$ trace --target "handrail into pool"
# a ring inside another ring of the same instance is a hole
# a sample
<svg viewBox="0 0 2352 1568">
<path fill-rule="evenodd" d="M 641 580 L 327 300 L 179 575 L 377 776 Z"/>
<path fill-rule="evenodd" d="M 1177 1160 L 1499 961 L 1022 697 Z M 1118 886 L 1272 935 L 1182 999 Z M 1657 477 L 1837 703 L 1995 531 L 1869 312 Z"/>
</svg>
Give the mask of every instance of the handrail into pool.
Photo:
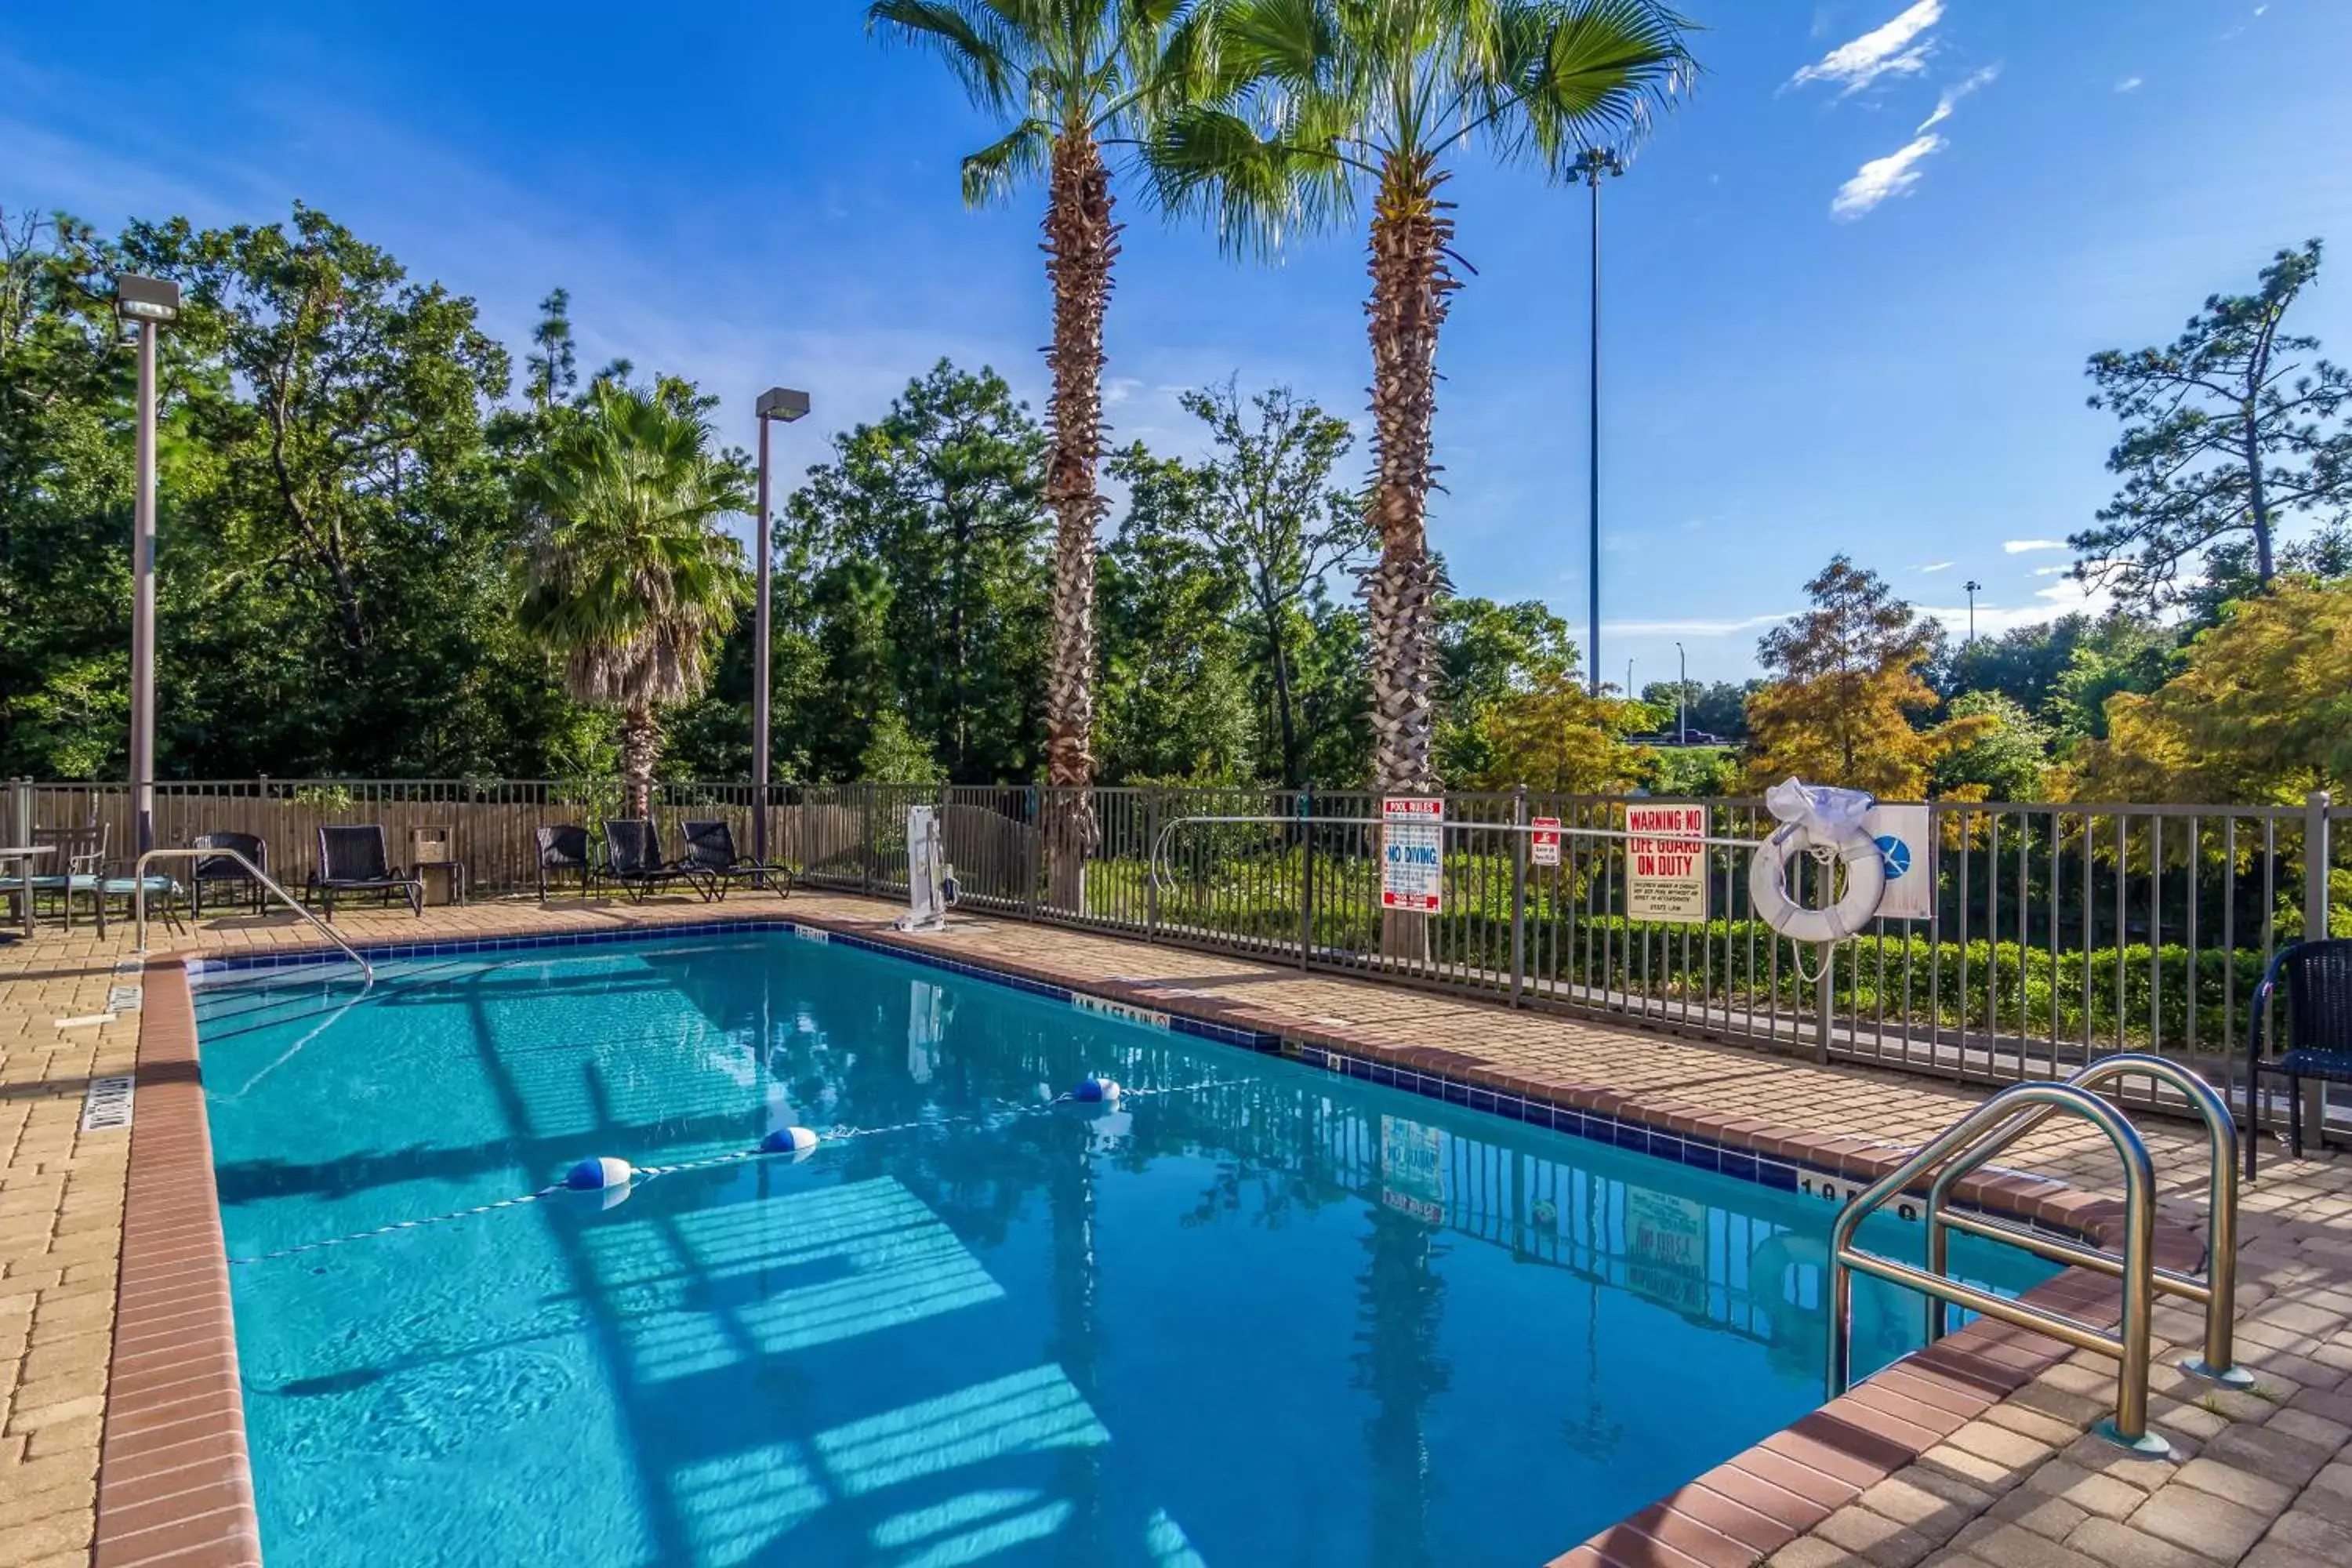
<svg viewBox="0 0 2352 1568">
<path fill-rule="evenodd" d="M 2008 1087 L 1958 1121 L 1846 1205 L 1833 1225 L 1830 1252 L 1830 1338 L 1828 1392 L 1833 1399 L 1847 1391 L 1852 1379 L 1852 1276 L 1856 1270 L 2119 1361 L 2116 1414 L 2098 1427 L 2102 1436 L 2147 1457 L 2168 1455 L 2170 1445 L 2146 1426 L 2153 1307 L 2154 1178 L 2149 1153 L 2136 1127 L 2120 1110 L 2081 1087 L 2055 1082 L 2030 1082 Z M 2120 1262 L 2123 1314 L 2117 1333 L 1858 1248 L 1853 1238 L 1862 1220 L 1955 1156 L 1969 1154 L 1989 1131 L 1998 1135 L 2027 1107 L 2078 1116 L 2105 1134 L 2123 1165 L 2126 1210 Z"/>
<path fill-rule="evenodd" d="M 156 847 L 141 853 L 134 865 L 132 893 L 136 931 L 136 952 L 143 955 L 147 951 L 147 921 L 145 906 L 146 869 L 150 863 L 160 858 L 194 858 L 222 857 L 235 860 L 256 881 L 329 940 L 361 969 L 371 985 L 375 976 L 372 964 L 337 933 L 305 908 L 250 859 L 234 848 Z"/>
<path fill-rule="evenodd" d="M 2179 1089 L 2206 1125 L 2211 1167 L 2209 1188 L 2208 1256 L 2202 1279 L 2158 1267 L 2151 1268 L 2154 1289 L 2205 1304 L 2206 1324 L 2203 1354 L 2182 1363 L 2185 1371 L 2229 1388 L 2251 1388 L 2253 1374 L 2233 1363 L 2239 1189 L 2236 1125 L 2224 1101 L 2206 1079 L 2174 1062 L 2145 1053 L 2125 1053 L 2094 1062 L 2066 1080 L 2073 1087 L 2087 1089 L 2116 1078 L 2141 1073 Z M 1948 1227 L 2016 1245 L 2044 1257 L 2116 1277 L 2123 1265 L 2116 1254 L 2070 1243 L 2012 1223 L 1948 1210 L 1949 1191 L 1957 1182 L 2041 1124 L 2054 1111 L 2046 1107 L 2025 1113 L 1938 1174 L 1927 1201 L 1929 1270 L 1946 1273 Z M 1927 1331 L 1931 1341 L 1948 1331 L 1948 1304 L 1930 1300 Z"/>
</svg>

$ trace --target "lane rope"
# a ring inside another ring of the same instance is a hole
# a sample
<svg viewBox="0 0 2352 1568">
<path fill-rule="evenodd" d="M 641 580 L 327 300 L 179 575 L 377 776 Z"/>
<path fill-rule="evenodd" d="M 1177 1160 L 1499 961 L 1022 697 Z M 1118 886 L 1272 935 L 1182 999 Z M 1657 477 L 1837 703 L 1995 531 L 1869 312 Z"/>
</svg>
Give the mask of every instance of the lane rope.
<svg viewBox="0 0 2352 1568">
<path fill-rule="evenodd" d="M 300 1243 L 260 1254 L 228 1258 L 231 1267 L 255 1265 L 529 1205 L 568 1190 L 561 1181 L 529 1193 L 442 1214 L 403 1220 L 353 1233 Z M 1076 1101 L 1066 1092 L 1041 1104 L 1003 1106 L 993 1114 L 988 1110 L 950 1117 L 926 1118 L 877 1127 L 855 1127 L 840 1123 L 818 1133 L 818 1145 L 914 1131 L 942 1130 L 969 1126 L 1001 1127 L 1027 1117 L 1046 1114 Z M 691 1161 L 633 1168 L 629 1189 L 659 1176 L 721 1167 L 765 1158 L 791 1159 L 812 1151 L 771 1150 L 755 1147 Z M 1191 1084 L 1123 1089 L 1118 1103 L 1244 1085 L 1257 1081 L 1255 1078 L 1201 1080 Z"/>
</svg>

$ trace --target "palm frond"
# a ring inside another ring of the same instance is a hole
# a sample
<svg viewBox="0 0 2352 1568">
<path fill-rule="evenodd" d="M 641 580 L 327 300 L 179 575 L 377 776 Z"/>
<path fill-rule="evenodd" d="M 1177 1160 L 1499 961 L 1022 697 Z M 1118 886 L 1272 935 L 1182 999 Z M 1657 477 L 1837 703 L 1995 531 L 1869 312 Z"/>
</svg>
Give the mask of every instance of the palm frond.
<svg viewBox="0 0 2352 1568">
<path fill-rule="evenodd" d="M 1012 112 L 1020 107 L 1024 79 L 1015 63 L 1021 24 L 1006 13 L 1033 8 L 1004 0 L 874 0 L 867 12 L 868 31 L 929 48 L 949 67 L 976 103 L 996 112 Z"/>
<path fill-rule="evenodd" d="M 1044 121 L 1032 118 L 1024 120 L 994 144 L 965 157 L 961 164 L 963 197 L 968 205 L 976 206 L 1005 197 L 1023 178 L 1042 172 L 1049 162 L 1053 131 Z"/>
<path fill-rule="evenodd" d="M 1165 212 L 1203 219 L 1229 251 L 1262 256 L 1276 255 L 1289 236 L 1325 227 L 1349 210 L 1353 187 L 1348 164 L 1329 147 L 1263 134 L 1240 116 L 1217 109 L 1195 108 L 1169 116 L 1149 138 L 1140 162 L 1151 200 Z"/>
<path fill-rule="evenodd" d="M 1622 152 L 1645 135 L 1658 111 L 1670 106 L 1694 81 L 1697 68 L 1686 44 L 1691 24 L 1653 0 L 1573 0 L 1567 4 L 1518 4 L 1507 7 L 1513 14 L 1499 26 L 1495 91 L 1509 100 L 1495 106 L 1490 118 L 1506 152 L 1529 152 L 1549 172 L 1560 173 L 1584 147 L 1607 143 Z"/>
</svg>

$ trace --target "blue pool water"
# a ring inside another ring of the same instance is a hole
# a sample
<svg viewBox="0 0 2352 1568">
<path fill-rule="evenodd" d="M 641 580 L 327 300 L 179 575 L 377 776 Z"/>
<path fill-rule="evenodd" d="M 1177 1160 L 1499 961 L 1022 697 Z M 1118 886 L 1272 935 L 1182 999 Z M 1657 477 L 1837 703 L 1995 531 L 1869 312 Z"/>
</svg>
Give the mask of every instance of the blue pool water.
<svg viewBox="0 0 2352 1568">
<path fill-rule="evenodd" d="M 276 1568 L 404 1561 L 446 1564 L 1381 1565 L 1534 1564 L 1801 1415 L 1822 1398 L 1823 1207 L 1811 1200 L 878 955 L 772 932 L 390 963 L 371 995 L 299 970 L 231 975 L 197 992 L 206 1092 L 230 1255 L 236 1314 L 265 1551 Z M 532 1194 L 593 1154 L 660 1166 L 738 1152 L 785 1124 L 859 1130 L 800 1160 L 746 1159 L 650 1179 L 616 1204 L 565 1192 L 323 1247 L 310 1245 Z M 1918 1308 L 1864 1280 L 1857 1312 L 1863 1360 L 1874 1366 L 1914 1342 Z M 1041 1104 L 1092 1070 L 1146 1091 L 1114 1112 Z M 2043 1277 L 2036 1265 L 1961 1245 L 1964 1270 L 2012 1290 Z M 1887 1217 L 1870 1239 L 1916 1255 L 1916 1226 Z"/>
</svg>

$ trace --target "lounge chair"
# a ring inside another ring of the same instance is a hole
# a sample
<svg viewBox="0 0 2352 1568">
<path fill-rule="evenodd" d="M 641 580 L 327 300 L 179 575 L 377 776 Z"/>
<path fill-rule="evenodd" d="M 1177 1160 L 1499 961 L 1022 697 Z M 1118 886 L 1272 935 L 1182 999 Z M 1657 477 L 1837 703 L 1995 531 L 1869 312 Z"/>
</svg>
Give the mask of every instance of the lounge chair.
<svg viewBox="0 0 2352 1568">
<path fill-rule="evenodd" d="M 2247 1179 L 2256 1176 L 2258 1137 L 2257 1114 L 2262 1078 L 2267 1074 L 2286 1078 L 2291 1154 L 2299 1160 L 2305 1152 L 2301 1085 L 2307 1079 L 2326 1083 L 2352 1083 L 2352 938 L 2302 942 L 2276 952 L 2251 1002 L 2244 1159 Z M 2267 1060 L 2262 1055 L 2264 1006 L 2274 1002 L 2280 977 L 2286 979 L 2285 1051 Z"/>
<path fill-rule="evenodd" d="M 777 892 L 780 899 L 788 897 L 792 888 L 792 871 L 788 866 L 740 857 L 732 837 L 730 824 L 723 820 L 688 820 L 681 824 L 688 846 L 688 860 L 709 877 L 719 898 L 723 899 L 728 889 L 738 881 L 762 882 Z"/>
<path fill-rule="evenodd" d="M 587 828 L 578 825 L 542 826 L 535 829 L 538 855 L 538 896 L 542 904 L 547 899 L 549 872 L 578 871 L 583 897 L 594 893 L 598 869 L 592 853 Z"/>
<path fill-rule="evenodd" d="M 707 900 L 716 896 L 714 881 L 692 860 L 672 861 L 664 858 L 656 826 L 651 819 L 611 819 L 604 823 L 608 858 L 603 876 L 619 884 L 635 901 L 642 902 L 656 890 L 668 884 L 683 882 Z"/>
<path fill-rule="evenodd" d="M 194 859 L 190 875 L 192 918 L 201 920 L 204 896 L 207 883 L 240 885 L 249 892 L 251 911 L 259 916 L 265 909 L 263 887 L 245 866 L 228 853 L 202 856 Z M 268 845 L 259 836 L 233 832 L 212 832 L 195 836 L 189 847 L 197 850 L 233 851 L 266 875 L 268 869 Z"/>
<path fill-rule="evenodd" d="M 389 864 L 384 830 L 380 825 L 322 826 L 318 828 L 319 863 L 307 886 L 320 898 L 327 920 L 332 921 L 336 894 L 378 890 L 386 908 L 394 890 L 401 891 L 411 904 L 413 913 L 421 919 L 423 905 L 423 880 Z"/>
<path fill-rule="evenodd" d="M 107 928 L 103 892 L 108 830 L 103 825 L 82 827 L 57 826 L 33 828 L 33 844 L 50 846 L 52 854 L 36 861 L 36 871 L 30 879 L 32 895 L 37 900 L 45 893 L 58 896 L 66 929 L 72 929 L 74 899 L 86 899 L 96 918 L 99 935 L 105 936 Z"/>
</svg>

